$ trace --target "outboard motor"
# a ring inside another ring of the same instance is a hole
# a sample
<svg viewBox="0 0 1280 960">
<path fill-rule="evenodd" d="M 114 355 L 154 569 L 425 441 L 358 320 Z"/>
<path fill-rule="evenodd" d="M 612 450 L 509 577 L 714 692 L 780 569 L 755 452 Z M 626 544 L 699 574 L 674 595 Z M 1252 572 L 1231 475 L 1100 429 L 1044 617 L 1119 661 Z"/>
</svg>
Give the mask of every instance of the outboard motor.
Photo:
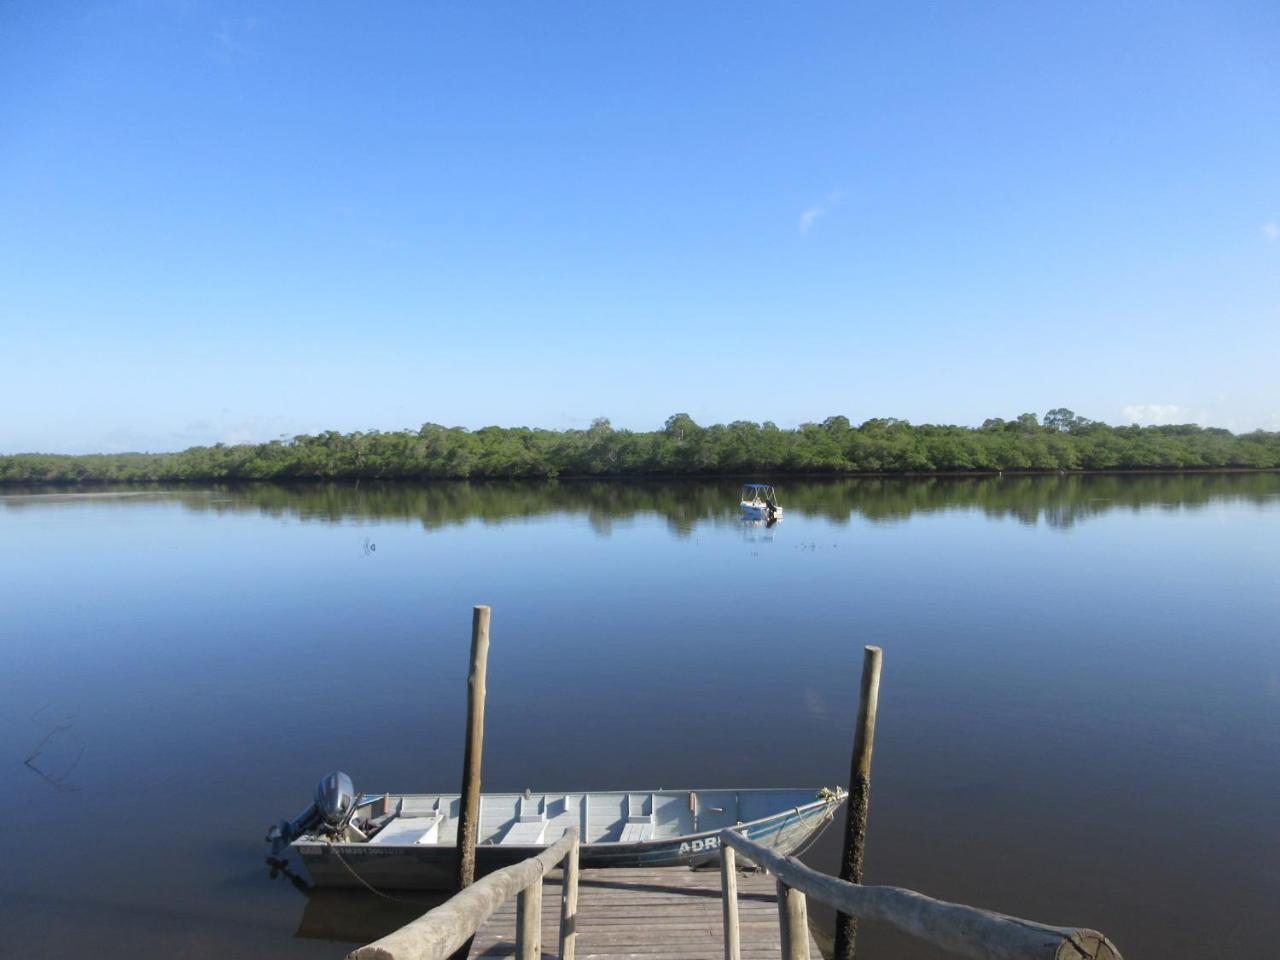
<svg viewBox="0 0 1280 960">
<path fill-rule="evenodd" d="M 333 834 L 341 830 L 354 812 L 357 798 L 351 778 L 343 772 L 335 771 L 322 778 L 316 785 L 313 802 L 292 820 L 283 820 L 268 832 L 267 839 L 272 842 L 272 850 L 275 855 L 294 840 L 307 833 Z"/>
<path fill-rule="evenodd" d="M 356 796 L 351 778 L 343 772 L 336 771 L 321 779 L 316 785 L 314 803 L 327 825 L 334 827 L 339 826 L 349 818 L 356 805 Z"/>
</svg>

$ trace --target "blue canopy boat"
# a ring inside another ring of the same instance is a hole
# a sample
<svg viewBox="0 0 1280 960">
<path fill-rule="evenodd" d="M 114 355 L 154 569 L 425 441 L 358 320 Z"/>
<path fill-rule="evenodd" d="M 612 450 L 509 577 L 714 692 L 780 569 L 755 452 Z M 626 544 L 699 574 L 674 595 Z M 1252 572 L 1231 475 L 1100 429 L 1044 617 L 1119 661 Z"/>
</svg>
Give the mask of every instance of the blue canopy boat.
<svg viewBox="0 0 1280 960">
<path fill-rule="evenodd" d="M 580 829 L 580 863 L 585 867 L 691 867 L 719 863 L 719 830 L 730 827 L 784 855 L 796 853 L 830 823 L 846 795 L 839 789 L 753 789 L 745 790 L 682 790 L 501 794 L 482 794 L 476 854 L 477 875 L 525 860 L 559 839 L 570 826 Z M 274 828 L 268 838 L 297 852 L 316 886 L 371 886 L 377 889 L 452 889 L 460 799 L 457 794 L 355 795 L 345 774 L 331 774 L 317 787 L 317 800 L 298 818 Z"/>
</svg>

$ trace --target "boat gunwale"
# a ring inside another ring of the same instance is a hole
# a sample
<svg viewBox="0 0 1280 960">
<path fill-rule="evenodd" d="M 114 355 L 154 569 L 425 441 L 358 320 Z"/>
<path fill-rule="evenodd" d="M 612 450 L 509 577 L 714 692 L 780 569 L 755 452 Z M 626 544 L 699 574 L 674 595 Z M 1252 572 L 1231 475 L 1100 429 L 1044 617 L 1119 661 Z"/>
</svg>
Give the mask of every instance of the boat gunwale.
<svg viewBox="0 0 1280 960">
<path fill-rule="evenodd" d="M 642 847 L 685 842 L 717 836 L 725 829 L 742 830 L 772 821 L 793 813 L 803 817 L 803 812 L 812 808 L 831 806 L 847 800 L 847 792 L 840 788 L 831 798 L 818 798 L 805 804 L 785 808 L 767 816 L 707 831 L 639 841 L 611 841 L 581 842 L 582 848 L 629 847 Z M 458 843 L 446 844 L 373 844 L 369 841 L 361 842 L 335 842 L 318 839 L 299 838 L 291 843 L 290 847 L 314 849 L 341 848 L 365 849 L 371 847 L 383 850 L 403 850 L 456 849 Z M 485 843 L 477 845 L 477 851 L 489 849 L 542 851 L 556 841 L 550 843 L 529 845 Z M 755 791 L 745 790 L 730 792 L 766 792 L 774 788 L 759 788 Z M 594 791 L 598 793 L 620 793 L 625 791 Z M 785 788 L 777 788 L 776 792 L 787 792 Z M 439 796 L 434 794 L 420 794 L 419 796 Z M 401 797 L 415 795 L 402 793 Z M 663 791 L 677 793 L 687 791 Z M 502 794 L 488 794 L 496 797 Z"/>
</svg>

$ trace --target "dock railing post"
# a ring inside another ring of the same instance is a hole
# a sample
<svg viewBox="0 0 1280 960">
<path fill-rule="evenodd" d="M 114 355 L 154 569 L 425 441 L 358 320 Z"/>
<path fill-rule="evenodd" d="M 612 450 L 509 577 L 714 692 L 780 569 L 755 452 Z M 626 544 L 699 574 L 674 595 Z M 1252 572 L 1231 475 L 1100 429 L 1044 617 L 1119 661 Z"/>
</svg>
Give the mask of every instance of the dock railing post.
<svg viewBox="0 0 1280 960">
<path fill-rule="evenodd" d="M 848 792 L 846 830 L 839 875 L 841 880 L 861 884 L 863 877 L 863 862 L 869 805 L 870 776 L 883 651 L 880 647 L 869 645 L 864 648 L 859 706 L 852 757 Z M 856 951 L 857 917 L 838 912 L 836 920 L 834 960 L 854 960 Z"/>
<path fill-rule="evenodd" d="M 1121 954 L 1112 942 L 1096 930 L 1071 926 L 1053 926 L 956 903 L 937 900 L 915 891 L 896 887 L 850 883 L 819 872 L 765 844 L 753 840 L 729 827 L 719 831 L 720 846 L 733 848 L 775 879 L 784 958 L 805 956 L 809 946 L 801 937 L 805 927 L 806 898 L 812 898 L 845 914 L 874 919 L 949 956 L 991 960 L 1121 960 Z"/>
<path fill-rule="evenodd" d="M 723 922 L 724 954 L 725 960 L 740 960 L 741 954 L 737 891 L 736 856 L 734 849 L 726 845 L 721 845 L 721 867 Z"/>
<path fill-rule="evenodd" d="M 490 608 L 485 605 L 476 605 L 473 612 L 470 665 L 468 678 L 467 721 L 457 840 L 456 886 L 460 890 L 469 886 L 474 880 L 481 782 L 487 661 L 489 642 Z"/>
<path fill-rule="evenodd" d="M 576 922 L 578 898 L 579 858 L 580 838 L 576 838 L 563 862 L 561 911 L 559 935 L 559 960 L 575 960 L 577 930 Z"/>
<path fill-rule="evenodd" d="M 777 898 L 779 914 L 782 960 L 809 960 L 809 935 L 806 898 L 804 892 L 791 887 L 780 880 L 777 883 Z"/>
<path fill-rule="evenodd" d="M 541 937 L 543 880 L 541 878 L 522 889 L 517 897 L 516 955 L 520 960 L 541 960 Z"/>
</svg>

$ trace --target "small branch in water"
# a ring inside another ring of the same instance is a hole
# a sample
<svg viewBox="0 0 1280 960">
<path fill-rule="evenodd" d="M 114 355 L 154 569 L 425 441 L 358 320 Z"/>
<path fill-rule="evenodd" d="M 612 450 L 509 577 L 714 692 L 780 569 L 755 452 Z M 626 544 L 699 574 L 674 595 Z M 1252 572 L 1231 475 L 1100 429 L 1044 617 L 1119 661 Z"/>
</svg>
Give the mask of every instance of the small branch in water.
<svg viewBox="0 0 1280 960">
<path fill-rule="evenodd" d="M 26 756 L 22 763 L 58 791 L 73 791 L 78 788 L 66 783 L 66 779 L 77 767 L 83 756 L 85 748 L 85 743 L 72 733 L 74 716 L 70 715 L 55 723 Z M 36 762 L 43 753 L 47 745 L 59 735 L 67 735 L 76 745 L 76 755 L 61 773 L 50 772 Z M 47 708 L 47 704 L 34 713 L 31 718 L 34 723 L 41 713 Z"/>
</svg>

